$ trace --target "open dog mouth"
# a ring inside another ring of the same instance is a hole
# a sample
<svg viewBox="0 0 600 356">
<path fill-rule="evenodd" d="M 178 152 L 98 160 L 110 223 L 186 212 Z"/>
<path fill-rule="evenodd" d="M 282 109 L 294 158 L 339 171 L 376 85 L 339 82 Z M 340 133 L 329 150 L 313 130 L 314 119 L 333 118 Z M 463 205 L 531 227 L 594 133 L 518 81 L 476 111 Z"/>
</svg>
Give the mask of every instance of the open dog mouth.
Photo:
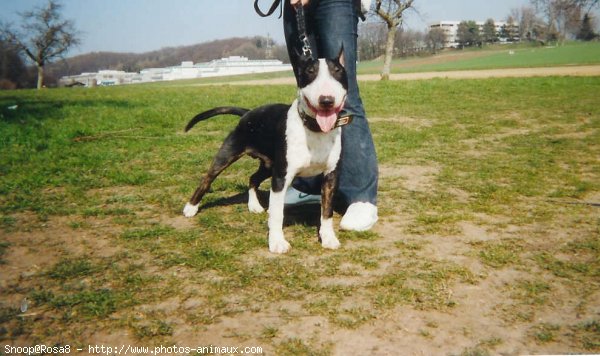
<svg viewBox="0 0 600 356">
<path fill-rule="evenodd" d="M 329 109 L 324 109 L 318 108 L 312 105 L 307 97 L 304 96 L 304 100 L 308 107 L 311 111 L 317 122 L 322 132 L 326 133 L 330 131 L 335 127 L 337 121 L 338 113 L 342 110 L 345 100 L 343 100 L 339 106 Z"/>
</svg>

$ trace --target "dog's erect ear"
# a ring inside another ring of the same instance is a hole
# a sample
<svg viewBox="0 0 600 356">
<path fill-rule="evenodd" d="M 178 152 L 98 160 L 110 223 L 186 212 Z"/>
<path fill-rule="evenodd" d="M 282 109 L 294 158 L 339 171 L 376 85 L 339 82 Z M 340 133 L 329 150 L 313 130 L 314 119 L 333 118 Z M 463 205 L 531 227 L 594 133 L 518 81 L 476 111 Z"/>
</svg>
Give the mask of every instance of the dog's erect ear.
<svg viewBox="0 0 600 356">
<path fill-rule="evenodd" d="M 337 61 L 343 66 L 341 67 L 345 67 L 345 59 L 343 43 L 341 47 L 341 48 L 337 57 Z"/>
</svg>

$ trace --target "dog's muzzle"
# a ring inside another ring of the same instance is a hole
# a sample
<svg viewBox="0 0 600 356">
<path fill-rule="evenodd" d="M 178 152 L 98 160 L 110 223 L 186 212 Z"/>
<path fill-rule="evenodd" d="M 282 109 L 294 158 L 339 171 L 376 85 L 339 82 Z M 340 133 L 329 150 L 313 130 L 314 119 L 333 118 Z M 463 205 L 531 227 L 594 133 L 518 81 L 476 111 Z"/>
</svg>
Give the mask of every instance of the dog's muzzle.
<svg viewBox="0 0 600 356">
<path fill-rule="evenodd" d="M 298 113 L 304 124 L 306 126 L 312 129 L 316 124 L 316 118 L 312 117 L 298 107 Z M 350 124 L 353 120 L 353 116 L 348 114 L 338 114 L 338 116 L 334 128 L 341 127 Z"/>
</svg>

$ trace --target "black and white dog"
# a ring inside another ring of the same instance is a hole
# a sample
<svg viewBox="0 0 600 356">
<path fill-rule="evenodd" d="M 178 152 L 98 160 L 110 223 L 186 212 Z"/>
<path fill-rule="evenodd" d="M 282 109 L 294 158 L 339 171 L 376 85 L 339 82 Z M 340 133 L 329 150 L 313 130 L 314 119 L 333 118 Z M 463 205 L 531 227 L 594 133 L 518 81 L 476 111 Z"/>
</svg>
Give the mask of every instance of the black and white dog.
<svg viewBox="0 0 600 356">
<path fill-rule="evenodd" d="M 342 149 L 341 138 L 341 129 L 338 125 L 338 116 L 344 105 L 348 86 L 342 50 L 336 59 L 312 59 L 301 57 L 296 67 L 299 86 L 297 99 L 291 104 L 274 104 L 262 106 L 251 110 L 235 107 L 220 107 L 198 114 L 185 127 L 186 132 L 197 123 L 217 115 L 230 114 L 241 116 L 239 123 L 224 141 L 211 166 L 182 212 L 188 218 L 198 213 L 199 203 L 215 178 L 226 168 L 245 154 L 261 160 L 259 168 L 250 178 L 248 207 L 251 212 L 259 213 L 265 211 L 257 199 L 257 189 L 264 180 L 271 177 L 268 217 L 268 234 L 269 250 L 274 253 L 286 253 L 291 247 L 284 237 L 283 229 L 284 199 L 286 191 L 296 176 L 307 177 L 323 174 L 321 216 L 319 235 L 322 246 L 333 250 L 340 246 L 333 227 L 333 197 L 337 184 L 337 168 Z"/>
</svg>

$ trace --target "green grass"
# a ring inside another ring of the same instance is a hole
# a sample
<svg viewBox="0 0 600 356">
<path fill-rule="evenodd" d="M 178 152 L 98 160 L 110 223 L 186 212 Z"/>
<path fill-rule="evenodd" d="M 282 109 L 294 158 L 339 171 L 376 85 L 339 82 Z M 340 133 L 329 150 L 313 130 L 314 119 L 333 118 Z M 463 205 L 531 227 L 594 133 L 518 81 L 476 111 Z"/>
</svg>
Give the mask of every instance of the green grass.
<svg viewBox="0 0 600 356">
<path fill-rule="evenodd" d="M 548 46 L 544 47 L 538 46 L 518 45 L 485 47 L 481 49 L 469 49 L 460 51 L 450 51 L 437 56 L 444 59 L 437 63 L 423 64 L 423 58 L 414 58 L 394 60 L 392 66 L 392 73 L 406 73 L 440 71 L 469 70 L 507 68 L 523 68 L 579 65 L 600 64 L 600 43 L 596 42 L 581 43 L 572 42 L 558 46 Z M 379 61 L 363 62 L 359 67 L 359 73 L 365 74 L 380 73 L 383 63 Z M 463 53 L 467 56 L 459 56 Z"/>
<path fill-rule="evenodd" d="M 279 344 L 276 350 L 278 355 L 300 355 L 321 356 L 330 355 L 331 353 L 330 349 L 326 346 L 322 348 L 315 348 L 308 345 L 303 341 L 297 338 L 291 338 L 284 341 Z"/>
<path fill-rule="evenodd" d="M 21 317 L 10 304 L 0 304 L 1 340 L 59 341 L 67 338 L 83 344 L 91 331 L 122 332 L 148 344 L 175 342 L 183 330 L 212 332 L 226 320 L 241 318 L 247 329 L 226 331 L 234 341 L 259 340 L 274 354 L 333 354 L 337 347 L 317 335 L 320 329 L 360 333 L 405 308 L 418 315 L 453 315 L 473 301 L 458 297 L 503 273 L 516 277 L 488 283 L 501 297 L 489 309 L 495 323 L 526 327 L 529 345 L 560 342 L 573 350 L 598 350 L 597 325 L 592 311 L 598 290 L 600 230 L 596 207 L 590 204 L 600 190 L 600 110 L 597 97 L 600 77 L 461 80 L 365 83 L 361 87 L 382 169 L 380 192 L 381 230 L 365 233 L 338 233 L 344 247 L 336 251 L 321 250 L 316 238 L 317 211 L 311 208 L 291 210 L 285 231 L 294 249 L 286 256 L 274 256 L 267 253 L 266 216 L 249 214 L 244 204 L 247 179 L 257 166 L 252 159 L 243 159 L 216 180 L 197 218 L 182 220 L 180 211 L 229 130 L 235 126 L 236 117 L 214 118 L 184 135 L 181 128 L 199 111 L 226 104 L 253 107 L 270 102 L 289 102 L 296 94 L 292 86 L 265 86 L 261 87 L 140 85 L 106 88 L 0 92 L 0 231 L 6 238 L 0 241 L 0 269 L 4 272 L 14 252 L 50 257 L 30 262 L 38 267 L 4 283 L 1 299 L 20 300 L 27 295 L 38 319 Z M 542 324 L 535 319 L 548 309 L 572 305 L 577 299 L 577 311 L 587 323 Z M 506 335 L 483 335 L 470 348 L 451 351 L 478 354 L 501 352 Z M 437 321 L 415 327 L 418 337 L 433 343 L 447 322 Z M 411 186 L 397 167 L 428 167 L 429 175 L 414 178 Z M 464 221 L 482 228 L 484 236 L 463 236 Z M 289 327 L 308 318 L 313 325 Z M 289 334 L 296 327 L 302 335 Z M 18 103 L 18 110 L 6 109 Z"/>
<path fill-rule="evenodd" d="M 560 331 L 560 326 L 558 325 L 546 323 L 541 324 L 536 326 L 532 331 L 537 342 L 540 343 L 546 343 L 554 341 L 556 336 L 556 333 Z"/>
<path fill-rule="evenodd" d="M 73 259 L 63 259 L 56 264 L 45 274 L 49 277 L 44 285 L 31 291 L 32 300 L 38 304 L 45 304 L 61 314 L 62 322 L 69 323 L 82 319 L 107 318 L 118 310 L 136 305 L 147 298 L 142 296 L 138 288 L 146 287 L 149 283 L 156 282 L 156 278 L 140 275 L 141 267 L 133 264 L 123 265 L 117 262 L 119 258 L 91 261 L 90 257 Z M 153 293 L 143 293 L 147 296 Z M 138 289 L 138 293 L 133 292 Z"/>
<path fill-rule="evenodd" d="M 482 262 L 487 265 L 492 267 L 499 268 L 513 264 L 518 264 L 520 260 L 519 251 L 522 251 L 522 245 L 517 241 L 495 241 L 493 242 L 483 243 L 478 246 L 480 251 L 479 256 Z"/>
</svg>

